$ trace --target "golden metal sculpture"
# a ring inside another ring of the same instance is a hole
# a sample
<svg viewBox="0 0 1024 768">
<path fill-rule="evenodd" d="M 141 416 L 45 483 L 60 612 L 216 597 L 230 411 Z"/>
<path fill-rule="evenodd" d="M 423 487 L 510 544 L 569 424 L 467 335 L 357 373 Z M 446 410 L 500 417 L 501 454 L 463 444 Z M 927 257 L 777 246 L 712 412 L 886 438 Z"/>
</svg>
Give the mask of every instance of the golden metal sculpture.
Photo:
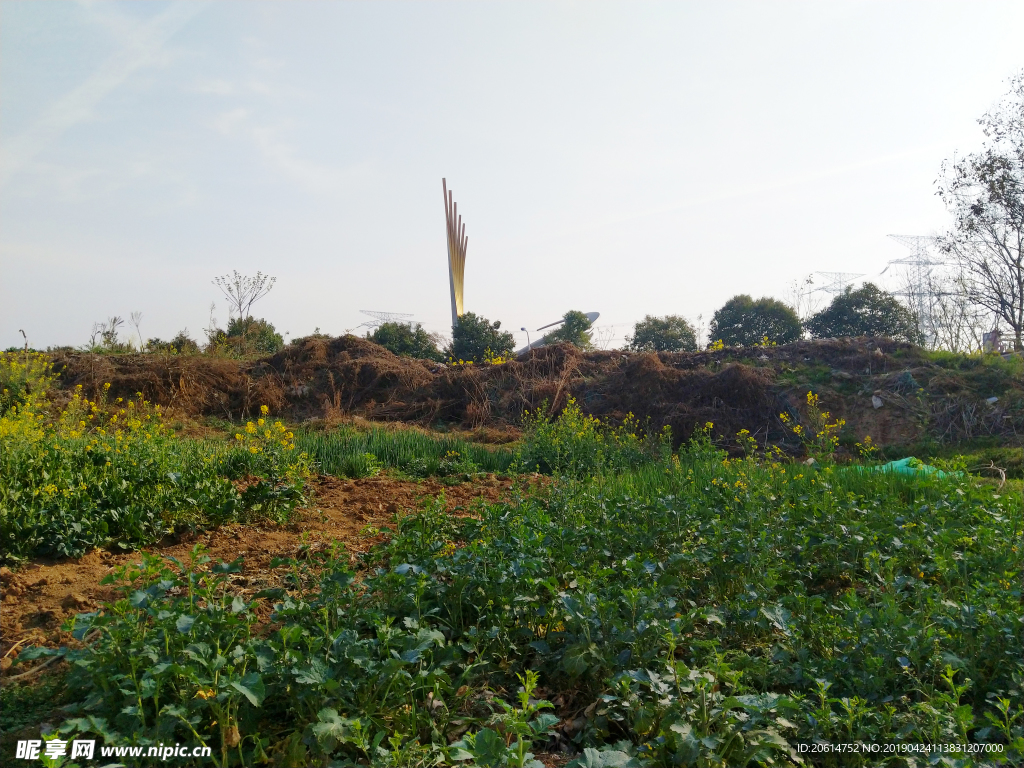
<svg viewBox="0 0 1024 768">
<path fill-rule="evenodd" d="M 461 216 L 457 214 L 457 205 L 453 200 L 453 193 L 447 190 L 446 179 L 442 178 L 442 182 L 446 215 L 449 271 L 452 317 L 452 326 L 458 325 L 458 319 L 464 312 L 463 296 L 464 274 L 468 238 L 465 234 L 465 226 L 462 222 Z"/>
</svg>

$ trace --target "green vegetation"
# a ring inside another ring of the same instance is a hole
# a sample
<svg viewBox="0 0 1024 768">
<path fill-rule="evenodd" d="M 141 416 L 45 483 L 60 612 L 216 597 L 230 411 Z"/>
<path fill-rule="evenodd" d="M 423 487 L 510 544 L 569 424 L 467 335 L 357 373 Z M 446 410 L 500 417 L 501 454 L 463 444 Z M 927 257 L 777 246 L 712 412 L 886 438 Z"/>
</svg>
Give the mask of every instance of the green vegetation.
<svg viewBox="0 0 1024 768">
<path fill-rule="evenodd" d="M 438 346 L 441 337 L 429 333 L 418 323 L 413 325 L 405 323 L 390 322 L 379 325 L 372 333 L 366 333 L 366 338 L 382 346 L 397 355 L 421 359 L 426 359 L 441 362 L 444 358 Z"/>
<path fill-rule="evenodd" d="M 52 721 L 55 717 L 59 720 L 63 715 L 55 710 L 66 702 L 66 683 L 63 676 L 49 676 L 41 679 L 33 685 L 28 684 L 8 683 L 0 687 L 0 713 L 2 713 L 2 726 L 0 730 L 0 754 L 14 754 L 15 746 L 14 742 L 19 738 L 39 738 L 38 726 L 41 722 Z"/>
<path fill-rule="evenodd" d="M 582 311 L 572 310 L 564 314 L 562 325 L 544 337 L 547 344 L 563 342 L 569 343 L 581 349 L 588 350 L 593 349 L 592 334 L 590 330 L 592 323 Z"/>
<path fill-rule="evenodd" d="M 4 560 L 39 554 L 77 556 L 96 546 L 113 544 L 128 549 L 155 541 L 178 527 L 210 525 L 261 516 L 279 520 L 286 518 L 299 501 L 307 468 L 306 458 L 295 447 L 290 434 L 279 422 L 270 425 L 263 416 L 240 431 L 231 444 L 174 438 L 164 427 L 160 406 L 151 406 L 144 398 L 88 401 L 77 388 L 62 410 L 52 407 L 45 396 L 52 382 L 50 366 L 41 355 L 0 354 L 0 382 L 4 383 L 0 429 L 0 531 Z M 257 478 L 241 492 L 232 482 L 248 475 Z"/>
<path fill-rule="evenodd" d="M 242 319 L 235 317 L 229 320 L 227 331 L 218 328 L 208 331 L 207 351 L 225 353 L 241 356 L 258 354 L 269 355 L 280 351 L 284 346 L 283 338 L 268 320 L 250 317 Z"/>
<path fill-rule="evenodd" d="M 714 313 L 709 328 L 710 337 L 715 341 L 720 341 L 727 346 L 743 345 L 752 346 L 764 343 L 784 344 L 798 340 L 802 334 L 801 322 L 792 308 L 776 299 L 764 297 L 755 301 L 748 295 L 742 294 L 733 297 Z"/>
<path fill-rule="evenodd" d="M 599 473 L 622 471 L 671 455 L 671 433 L 667 427 L 659 434 L 644 433 L 634 417 L 629 416 L 622 425 L 617 427 L 605 424 L 593 416 L 585 415 L 575 400 L 570 397 L 564 409 L 556 420 L 545 413 L 545 408 L 525 415 L 524 420 L 525 433 L 519 453 L 518 466 L 523 470 L 559 475 L 566 473 L 583 477 Z"/>
<path fill-rule="evenodd" d="M 583 754 L 573 766 L 618 765 L 687 766 L 796 765 L 801 743 L 977 744 L 980 754 L 947 756 L 961 766 L 1020 762 L 1024 757 L 1024 647 L 1020 633 L 1022 501 L 963 475 L 943 477 L 841 471 L 827 462 L 815 468 L 759 457 L 730 460 L 709 441 L 710 425 L 673 454 L 666 436 L 643 436 L 633 423 L 616 429 L 584 416 L 571 403 L 561 418 L 530 417 L 519 466 L 552 472 L 554 483 L 503 503 L 481 504 L 475 517 L 452 517 L 441 498 L 399 521 L 391 539 L 365 555 L 356 573 L 341 548 L 282 564 L 281 586 L 247 599 L 235 594 L 229 578 L 240 562 L 212 566 L 198 549 L 189 563 L 150 557 L 109 577 L 124 597 L 103 613 L 79 615 L 75 632 L 93 645 L 69 652 L 71 713 L 60 734 L 86 734 L 115 743 L 201 742 L 212 747 L 216 765 L 430 765 L 529 766 L 556 723 L 547 701 L 568 726 L 561 731 Z M 909 765 L 920 754 L 803 754 L 804 764 L 823 766 Z M 274 604 L 269 630 L 260 630 L 263 600 Z M 20 661 L 51 653 L 40 649 L 22 652 Z"/>
<path fill-rule="evenodd" d="M 662 317 L 647 316 L 635 325 L 633 335 L 626 339 L 628 348 L 637 352 L 653 351 L 658 352 L 692 352 L 697 351 L 697 338 L 695 330 L 685 318 L 677 315 L 669 315 Z"/>
<path fill-rule="evenodd" d="M 501 325 L 500 321 L 491 322 L 468 311 L 460 317 L 458 323 L 452 329 L 453 337 L 452 342 L 445 351 L 448 358 L 454 361 L 459 361 L 480 363 L 491 359 L 508 357 L 514 349 L 514 338 L 511 333 L 500 330 Z"/>
<path fill-rule="evenodd" d="M 464 475 L 479 472 L 507 473 L 515 460 L 513 452 L 506 448 L 489 448 L 452 437 L 437 437 L 413 430 L 388 430 L 375 427 L 364 431 L 346 428 L 315 432 L 306 431 L 296 434 L 295 442 L 298 449 L 309 456 L 324 473 L 342 477 L 363 477 L 375 475 L 384 469 L 394 469 L 414 477 Z"/>
<path fill-rule="evenodd" d="M 188 329 L 186 328 L 176 334 L 171 340 L 166 342 L 159 338 L 152 338 L 148 340 L 145 347 L 145 351 L 155 353 L 178 354 L 197 354 L 201 351 L 197 342 L 189 336 Z"/>
<path fill-rule="evenodd" d="M 917 321 L 913 314 L 891 294 L 883 291 L 870 282 L 855 290 L 848 286 L 842 294 L 835 296 L 829 306 L 814 315 L 807 321 L 806 326 L 813 338 L 833 338 L 859 336 L 883 336 L 906 342 L 919 344 L 922 340 Z"/>
</svg>

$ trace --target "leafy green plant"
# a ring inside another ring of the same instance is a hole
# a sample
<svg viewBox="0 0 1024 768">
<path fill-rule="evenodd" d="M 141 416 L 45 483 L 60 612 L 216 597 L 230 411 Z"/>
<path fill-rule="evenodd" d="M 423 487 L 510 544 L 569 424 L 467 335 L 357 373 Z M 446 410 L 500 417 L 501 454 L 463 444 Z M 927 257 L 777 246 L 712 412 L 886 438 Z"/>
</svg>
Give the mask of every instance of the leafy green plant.
<svg viewBox="0 0 1024 768">
<path fill-rule="evenodd" d="M 786 412 L 779 415 L 780 420 L 802 441 L 809 456 L 819 461 L 830 460 L 839 444 L 839 434 L 846 422 L 839 417 L 830 423 L 831 413 L 820 408 L 818 395 L 808 390 L 806 398 L 806 425 L 797 423 Z M 869 456 L 871 452 L 862 445 L 861 449 L 862 456 L 866 451 Z"/>
<path fill-rule="evenodd" d="M 153 558 L 114 575 L 124 597 L 76 626 L 87 647 L 70 653 L 75 710 L 61 732 L 88 732 L 104 739 L 197 739 L 214 747 L 218 764 L 432 765 L 444 760 L 489 765 L 528 765 L 548 732 L 583 751 L 576 765 L 797 765 L 800 746 L 816 742 L 961 743 L 991 750 L 948 757 L 963 766 L 1024 760 L 1024 647 L 1020 633 L 1022 499 L 964 476 L 914 476 L 808 468 L 771 457 L 731 459 L 713 444 L 709 424 L 673 455 L 626 434 L 620 451 L 606 429 L 572 412 L 542 423 L 535 454 L 554 456 L 560 474 L 535 492 L 521 486 L 507 502 L 477 505 L 469 515 L 448 515 L 443 497 L 400 519 L 386 541 L 357 558 L 358 574 L 340 547 L 277 564 L 277 585 L 244 598 L 232 584 L 234 564 L 160 562 Z M 812 758 L 822 768 L 878 764 L 876 755 L 821 752 Z M 913 755 L 893 755 L 891 765 L 906 766 Z M 41 652 L 20 653 L 19 664 Z M 568 439 L 571 452 L 552 446 Z"/>
<path fill-rule="evenodd" d="M 0 416 L 3 416 L 13 409 L 27 407 L 33 410 L 38 407 L 45 397 L 47 391 L 53 386 L 55 379 L 52 369 L 52 365 L 43 353 L 23 352 L 0 352 Z"/>
<path fill-rule="evenodd" d="M 637 420 L 630 414 L 618 427 L 608 425 L 585 413 L 571 396 L 556 419 L 546 413 L 544 408 L 524 414 L 524 435 L 520 451 L 519 464 L 522 470 L 582 477 L 601 471 L 617 471 L 665 457 L 671 452 L 671 434 L 667 427 L 660 433 L 643 432 Z"/>
<path fill-rule="evenodd" d="M 496 729 L 485 728 L 472 734 L 468 734 L 461 740 L 453 744 L 448 757 L 456 761 L 470 760 L 483 768 L 543 768 L 543 764 L 528 751 L 535 742 L 546 739 L 551 729 L 560 719 L 556 716 L 541 710 L 553 708 L 549 701 L 533 701 L 532 696 L 537 687 L 538 676 L 535 671 L 527 670 L 524 675 L 517 676 L 521 684 L 518 694 L 518 707 L 501 699 L 497 700 L 503 711 L 494 715 L 490 722 Z"/>
<path fill-rule="evenodd" d="M 0 417 L 0 535 L 6 560 L 37 554 L 77 556 L 95 546 L 112 544 L 126 550 L 157 540 L 178 526 L 189 527 L 218 524 L 228 520 L 262 517 L 282 521 L 296 508 L 309 467 L 281 424 L 251 423 L 231 446 L 176 438 L 164 427 L 161 410 L 138 395 L 135 399 L 87 400 L 77 388 L 64 408 L 54 418 L 48 415 L 45 401 L 32 398 Z"/>
</svg>

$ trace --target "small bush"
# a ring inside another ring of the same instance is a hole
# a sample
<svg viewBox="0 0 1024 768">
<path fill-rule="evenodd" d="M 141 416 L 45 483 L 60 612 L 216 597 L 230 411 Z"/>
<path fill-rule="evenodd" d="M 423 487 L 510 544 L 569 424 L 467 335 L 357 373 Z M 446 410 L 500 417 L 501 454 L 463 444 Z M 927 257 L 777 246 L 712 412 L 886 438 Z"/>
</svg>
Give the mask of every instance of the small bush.
<svg viewBox="0 0 1024 768">
<path fill-rule="evenodd" d="M 262 318 L 247 317 L 243 319 L 236 317 L 229 320 L 227 331 L 217 328 L 207 331 L 208 336 L 207 351 L 226 353 L 239 356 L 258 354 L 274 354 L 284 347 L 283 337 L 277 332 L 273 324 Z"/>
<path fill-rule="evenodd" d="M 146 344 L 146 351 L 153 353 L 176 354 L 196 354 L 200 352 L 200 348 L 197 342 L 189 336 L 187 328 L 181 331 L 169 341 L 164 341 L 158 338 L 149 339 Z"/>
</svg>

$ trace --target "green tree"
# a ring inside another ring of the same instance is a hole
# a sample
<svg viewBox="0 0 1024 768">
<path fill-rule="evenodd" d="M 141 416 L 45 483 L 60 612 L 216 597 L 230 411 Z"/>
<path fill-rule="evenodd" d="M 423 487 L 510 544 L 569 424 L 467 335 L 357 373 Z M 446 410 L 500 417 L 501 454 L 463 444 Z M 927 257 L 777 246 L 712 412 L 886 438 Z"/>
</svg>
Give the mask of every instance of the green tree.
<svg viewBox="0 0 1024 768">
<path fill-rule="evenodd" d="M 690 323 L 683 317 L 676 315 L 669 315 L 662 317 L 655 317 L 647 315 L 644 320 L 635 324 L 633 336 L 626 338 L 628 349 L 639 352 L 648 351 L 660 352 L 697 351 L 696 332 Z"/>
<path fill-rule="evenodd" d="M 459 323 L 452 328 L 452 342 L 445 351 L 447 356 L 455 360 L 481 362 L 485 360 L 489 351 L 491 356 L 507 356 L 512 352 L 514 345 L 514 338 L 512 334 L 500 330 L 500 321 L 491 322 L 468 311 L 459 318 Z"/>
<path fill-rule="evenodd" d="M 591 322 L 584 313 L 574 310 L 570 310 L 563 317 L 563 322 L 561 326 L 544 337 L 547 344 L 552 344 L 562 342 L 570 343 L 579 348 L 587 350 L 593 349 L 592 337 L 590 332 Z"/>
<path fill-rule="evenodd" d="M 760 343 L 767 337 L 768 341 L 780 344 L 796 341 L 802 336 L 801 322 L 792 308 L 782 302 L 772 298 L 764 297 L 755 301 L 748 295 L 742 294 L 733 297 L 714 313 L 709 326 L 710 339 L 720 340 L 726 345 L 739 345 L 752 346 Z"/>
<path fill-rule="evenodd" d="M 438 346 L 439 339 L 437 335 L 428 333 L 420 324 L 412 324 L 392 322 L 380 324 L 372 333 L 367 333 L 366 338 L 401 356 L 438 361 L 443 360 L 443 356 Z"/>
<path fill-rule="evenodd" d="M 832 338 L 862 336 L 882 336 L 912 343 L 921 343 L 921 337 L 916 320 L 912 313 L 891 294 L 880 289 L 872 283 L 866 283 L 855 291 L 848 286 L 843 293 L 836 296 L 828 307 L 815 314 L 807 321 L 806 326 L 813 338 Z"/>
</svg>

